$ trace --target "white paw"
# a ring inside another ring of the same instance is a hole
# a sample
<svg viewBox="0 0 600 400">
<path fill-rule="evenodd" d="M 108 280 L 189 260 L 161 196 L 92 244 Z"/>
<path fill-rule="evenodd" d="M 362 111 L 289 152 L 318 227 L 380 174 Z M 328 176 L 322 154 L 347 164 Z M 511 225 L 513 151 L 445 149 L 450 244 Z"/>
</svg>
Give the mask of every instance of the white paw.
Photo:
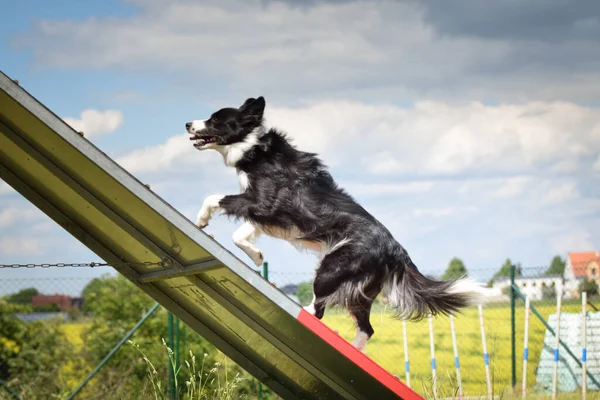
<svg viewBox="0 0 600 400">
<path fill-rule="evenodd" d="M 312 303 L 309 305 L 302 308 L 310 314 L 314 316 L 316 312 L 315 309 L 314 304 Z"/>
<path fill-rule="evenodd" d="M 201 229 L 206 228 L 204 227 L 208 226 L 209 219 L 207 218 L 198 218 L 196 222 L 196 225 Z"/>
<path fill-rule="evenodd" d="M 250 255 L 251 260 L 253 261 L 256 266 L 260 266 L 263 264 L 264 258 L 262 252 L 259 251 Z"/>
<path fill-rule="evenodd" d="M 210 219 L 210 213 L 209 213 L 203 209 L 201 209 L 197 216 L 196 223 L 197 226 L 201 229 L 205 228 L 208 224 Z"/>
</svg>

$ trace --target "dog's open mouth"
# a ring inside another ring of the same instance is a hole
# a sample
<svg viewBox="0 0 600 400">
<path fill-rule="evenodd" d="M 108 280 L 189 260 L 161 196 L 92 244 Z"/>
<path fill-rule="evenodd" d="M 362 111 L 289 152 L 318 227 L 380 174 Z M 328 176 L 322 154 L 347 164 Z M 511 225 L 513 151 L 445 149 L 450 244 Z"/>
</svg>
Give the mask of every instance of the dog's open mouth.
<svg viewBox="0 0 600 400">
<path fill-rule="evenodd" d="M 218 139 L 214 136 L 201 136 L 195 135 L 189 138 L 192 140 L 196 141 L 196 143 L 194 143 L 194 147 L 199 148 L 211 143 L 217 143 Z"/>
</svg>

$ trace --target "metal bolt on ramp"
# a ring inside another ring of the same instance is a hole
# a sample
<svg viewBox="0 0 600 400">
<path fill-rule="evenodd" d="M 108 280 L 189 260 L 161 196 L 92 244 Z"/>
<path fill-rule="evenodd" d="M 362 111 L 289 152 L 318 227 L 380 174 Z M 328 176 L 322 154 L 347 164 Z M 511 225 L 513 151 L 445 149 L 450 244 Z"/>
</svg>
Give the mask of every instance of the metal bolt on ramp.
<svg viewBox="0 0 600 400">
<path fill-rule="evenodd" d="M 4 74 L 0 72 L 0 177 L 95 253 L 237 363 L 283 398 L 290 399 L 422 399 L 419 395 L 350 344 L 269 283 L 144 185 Z"/>
</svg>

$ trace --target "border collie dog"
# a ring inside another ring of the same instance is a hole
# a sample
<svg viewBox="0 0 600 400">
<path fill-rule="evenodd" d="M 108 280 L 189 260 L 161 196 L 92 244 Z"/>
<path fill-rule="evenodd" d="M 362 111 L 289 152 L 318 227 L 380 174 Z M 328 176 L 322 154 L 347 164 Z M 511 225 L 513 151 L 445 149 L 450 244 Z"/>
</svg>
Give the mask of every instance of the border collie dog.
<svg viewBox="0 0 600 400">
<path fill-rule="evenodd" d="M 263 255 L 253 242 L 261 233 L 286 240 L 298 248 L 315 251 L 320 258 L 313 284 L 314 299 L 306 310 L 321 320 L 327 304 L 346 307 L 356 323 L 357 331 L 353 346 L 365 352 L 366 343 L 374 332 L 369 320 L 372 302 L 382 290 L 397 316 L 409 320 L 419 320 L 431 314 L 449 314 L 478 301 L 480 288 L 475 282 L 465 279 L 438 281 L 422 276 L 405 249 L 384 226 L 335 183 L 326 167 L 315 154 L 297 150 L 281 131 L 264 128 L 263 115 L 266 101 L 261 97 L 248 99 L 238 108 L 224 108 L 214 113 L 207 120 L 196 120 L 186 123 L 186 129 L 197 150 L 213 149 L 222 154 L 225 164 L 237 170 L 241 193 L 226 195 L 211 195 L 206 198 L 197 216 L 196 224 L 201 228 L 206 227 L 215 211 L 245 221 L 233 234 L 233 241 L 257 266 L 263 263 Z"/>
</svg>

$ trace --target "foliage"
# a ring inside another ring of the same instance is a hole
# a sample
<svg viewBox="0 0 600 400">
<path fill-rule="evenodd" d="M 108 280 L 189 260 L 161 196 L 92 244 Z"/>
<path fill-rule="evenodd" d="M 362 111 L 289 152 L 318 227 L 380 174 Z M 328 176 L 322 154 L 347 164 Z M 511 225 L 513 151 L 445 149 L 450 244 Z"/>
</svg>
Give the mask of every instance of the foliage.
<svg viewBox="0 0 600 400">
<path fill-rule="evenodd" d="M 510 271 L 511 267 L 513 264 L 509 257 L 507 258 L 500 268 L 494 275 L 490 281 L 489 284 L 493 283 L 493 280 L 497 278 L 504 277 L 509 277 L 510 275 Z M 517 264 L 515 270 L 515 277 L 521 276 L 521 268 L 520 264 Z"/>
<path fill-rule="evenodd" d="M 44 305 L 34 306 L 31 308 L 36 312 L 58 312 L 60 311 L 60 307 L 56 304 L 48 304 Z"/>
<path fill-rule="evenodd" d="M 460 278 L 467 275 L 468 273 L 463 261 L 456 257 L 451 259 L 451 260 L 447 268 L 442 277 L 443 280 L 446 280 Z"/>
<path fill-rule="evenodd" d="M 312 300 L 313 296 L 313 287 L 312 282 L 303 282 L 299 284 L 295 294 L 298 298 L 301 305 L 306 306 L 310 304 Z"/>
<path fill-rule="evenodd" d="M 155 302 L 142 291 L 121 275 L 113 276 L 107 275 L 92 281 L 84 289 L 87 318 L 91 318 L 91 324 L 82 333 L 83 346 L 82 355 L 86 363 L 93 368 L 111 349 L 139 320 Z M 124 347 L 107 363 L 99 373 L 93 384 L 88 385 L 82 393 L 82 398 L 120 398 L 125 399 L 155 397 L 149 393 L 153 389 L 152 382 L 147 379 L 147 367 L 145 359 L 139 357 L 137 352 Z M 158 345 L 162 339 L 168 336 L 167 311 L 160 307 L 135 333 L 133 339 L 136 343 L 147 344 L 144 351 L 146 359 L 160 361 L 154 365 L 155 378 L 162 382 L 168 381 L 168 372 L 169 358 L 162 347 Z M 213 365 L 218 354 L 214 346 L 201 337 L 186 329 L 185 348 L 197 354 L 207 354 L 205 362 Z M 242 376 L 249 376 L 235 364 L 231 369 L 232 374 L 238 373 Z M 250 390 L 245 380 L 243 385 L 239 385 L 235 388 L 240 393 Z"/>
<path fill-rule="evenodd" d="M 207 363 L 208 354 L 204 353 L 201 365 L 197 367 L 196 358 L 190 349 L 189 354 L 189 359 L 184 361 L 186 369 L 177 368 L 173 350 L 163 341 L 163 345 L 166 351 L 171 366 L 175 372 L 174 376 L 175 386 L 180 390 L 176 395 L 177 399 L 188 400 L 201 400 L 216 399 L 220 400 L 243 399 L 247 397 L 247 393 L 240 393 L 241 383 L 249 378 L 243 378 L 238 371 L 232 378 L 227 363 L 217 362 L 213 364 Z M 152 362 L 140 348 L 139 344 L 132 341 L 127 342 L 141 355 L 147 366 L 147 378 L 151 383 L 155 399 L 165 400 L 169 399 L 169 385 L 161 379 L 160 375 Z M 181 381 L 185 382 L 185 386 L 181 385 Z M 212 368 L 208 369 L 211 364 Z"/>
<path fill-rule="evenodd" d="M 16 293 L 12 294 L 7 297 L 7 302 L 15 304 L 31 304 L 33 296 L 39 295 L 39 291 L 35 288 L 27 288 L 23 289 Z"/>
<path fill-rule="evenodd" d="M 588 297 L 589 296 L 593 296 L 598 295 L 598 285 L 595 280 L 588 279 L 590 280 L 585 280 L 580 283 L 579 286 L 579 291 L 582 292 L 587 292 Z"/>
<path fill-rule="evenodd" d="M 45 321 L 21 322 L 14 314 L 18 312 L 25 312 L 30 311 L 29 307 L 10 304 L 0 299 L 0 379 L 6 381 L 9 387 L 21 397 L 30 399 L 45 398 L 62 392 L 62 383 L 59 378 L 61 365 L 65 364 L 71 357 L 74 351 L 72 346 L 67 340 L 59 328 L 61 320 L 57 319 Z M 39 387 L 44 387 L 44 393 L 40 393 Z"/>
<path fill-rule="evenodd" d="M 557 255 L 552 259 L 551 264 L 547 271 L 546 270 L 545 275 L 563 275 L 566 263 L 559 255 Z"/>
</svg>

